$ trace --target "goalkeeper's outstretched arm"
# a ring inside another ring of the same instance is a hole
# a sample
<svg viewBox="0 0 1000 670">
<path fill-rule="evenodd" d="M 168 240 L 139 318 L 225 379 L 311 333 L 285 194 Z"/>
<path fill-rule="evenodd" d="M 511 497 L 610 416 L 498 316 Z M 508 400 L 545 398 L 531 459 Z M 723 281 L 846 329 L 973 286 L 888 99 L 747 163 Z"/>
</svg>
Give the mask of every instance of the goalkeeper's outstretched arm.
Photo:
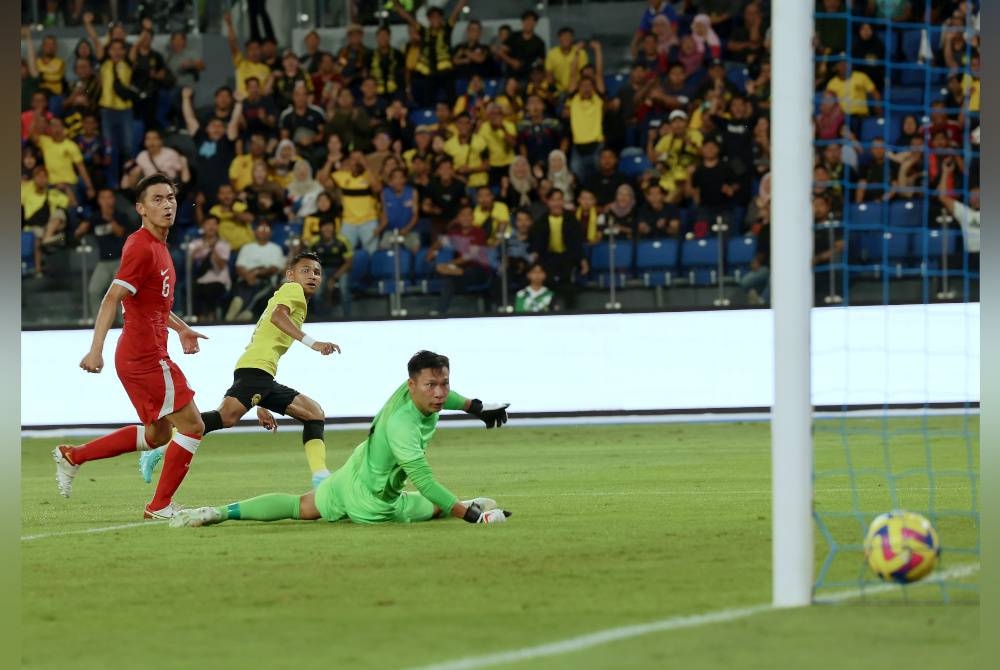
<svg viewBox="0 0 1000 670">
<path fill-rule="evenodd" d="M 454 391 L 450 391 L 444 405 L 444 409 L 464 411 L 475 416 L 484 422 L 487 428 L 500 427 L 507 422 L 508 418 L 506 410 L 510 403 L 484 403 L 478 399 L 468 399 Z"/>
</svg>

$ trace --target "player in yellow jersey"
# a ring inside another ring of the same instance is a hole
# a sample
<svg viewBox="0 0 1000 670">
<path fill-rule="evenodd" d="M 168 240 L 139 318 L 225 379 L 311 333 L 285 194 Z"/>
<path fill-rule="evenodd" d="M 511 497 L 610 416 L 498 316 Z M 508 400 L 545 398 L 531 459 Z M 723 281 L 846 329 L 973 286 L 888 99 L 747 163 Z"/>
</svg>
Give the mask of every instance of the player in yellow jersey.
<svg viewBox="0 0 1000 670">
<path fill-rule="evenodd" d="M 316 401 L 293 389 L 277 383 L 275 379 L 279 359 L 295 340 L 324 355 L 340 351 L 338 344 L 316 341 L 301 330 L 306 317 L 308 301 L 322 284 L 321 260 L 313 252 L 303 252 L 296 255 L 285 272 L 286 282 L 275 291 L 257 324 L 250 341 L 235 367 L 233 384 L 227 391 L 219 409 L 200 414 L 205 425 L 204 434 L 232 426 L 253 407 L 257 407 L 258 420 L 267 430 L 277 429 L 271 411 L 295 418 L 303 423 L 303 441 L 314 487 L 330 474 L 326 464 L 326 451 L 323 439 L 325 416 L 324 410 Z M 151 481 L 153 470 L 162 455 L 161 448 L 144 452 L 140 456 L 140 472 L 147 483 Z"/>
</svg>

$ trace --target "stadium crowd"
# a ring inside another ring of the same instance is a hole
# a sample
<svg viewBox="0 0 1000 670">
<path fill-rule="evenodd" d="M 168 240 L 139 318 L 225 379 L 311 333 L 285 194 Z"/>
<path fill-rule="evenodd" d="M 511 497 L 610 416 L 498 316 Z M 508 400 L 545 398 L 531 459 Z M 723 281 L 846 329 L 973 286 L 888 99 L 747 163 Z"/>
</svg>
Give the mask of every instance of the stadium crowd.
<svg viewBox="0 0 1000 670">
<path fill-rule="evenodd" d="M 342 44 L 308 32 L 301 53 L 278 42 L 268 20 L 241 39 L 227 13 L 223 24 L 231 52 L 232 84 L 218 88 L 211 100 L 197 100 L 194 87 L 207 64 L 181 31 L 171 34 L 165 54 L 152 49 L 154 23 L 144 18 L 133 36 L 119 23 L 99 35 L 91 13 L 80 14 L 87 34 L 70 54 L 59 54 L 57 40 L 22 27 L 22 229 L 33 234 L 32 271 L 44 276 L 50 251 L 92 239 L 101 254 L 89 284 L 93 310 L 114 275 L 124 238 L 136 223 L 123 207 L 133 186 L 145 175 L 164 171 L 179 183 L 178 231 L 169 240 L 179 264 L 191 257 L 195 314 L 206 320 L 248 321 L 260 315 L 292 252 L 310 248 L 322 257 L 327 281 L 314 306 L 320 316 L 350 316 L 352 298 L 378 252 L 406 247 L 440 296 L 439 313 L 446 313 L 455 292 L 475 292 L 494 304 L 499 296 L 498 246 L 503 243 L 507 282 L 519 312 L 574 308 L 579 288 L 593 280 L 589 250 L 610 235 L 632 247 L 645 240 L 703 238 L 723 221 L 732 235 L 754 235 L 757 249 L 740 279 L 753 303 L 768 298 L 770 170 L 770 31 L 768 3 L 761 0 L 652 1 L 637 22 L 627 72 L 609 73 L 601 42 L 580 40 L 569 27 L 553 30 L 551 49 L 535 32 L 539 16 L 532 9 L 488 40 L 473 8 L 463 36 L 452 46 L 452 31 L 467 0 L 459 0 L 447 11 L 430 7 L 422 23 L 396 2 L 392 16 L 409 26 L 409 41 L 396 49 L 384 24 L 369 42 L 361 25 L 350 24 Z M 932 89 L 930 115 L 889 113 L 900 73 L 886 71 L 886 61 L 903 60 L 915 44 L 903 38 L 887 46 L 881 1 L 820 0 L 815 34 L 817 95 L 814 212 L 817 221 L 840 219 L 852 204 L 929 199 L 931 227 L 943 211 L 978 221 L 978 158 L 965 158 L 978 143 L 979 67 L 978 2 L 934 0 L 926 17 L 923 2 L 902 3 L 894 20 L 942 27 L 916 31 L 916 62 L 949 71 Z M 816 233 L 813 265 L 825 265 L 845 251 L 840 234 Z M 876 136 L 871 131 L 875 120 L 891 126 Z"/>
</svg>

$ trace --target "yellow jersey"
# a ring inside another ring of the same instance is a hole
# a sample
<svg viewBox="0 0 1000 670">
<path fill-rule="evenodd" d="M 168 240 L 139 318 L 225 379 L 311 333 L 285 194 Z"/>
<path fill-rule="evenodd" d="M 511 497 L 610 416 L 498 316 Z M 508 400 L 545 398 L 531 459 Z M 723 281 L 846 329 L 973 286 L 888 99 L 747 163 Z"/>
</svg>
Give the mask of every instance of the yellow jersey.
<svg viewBox="0 0 1000 670">
<path fill-rule="evenodd" d="M 50 189 L 38 194 L 34 182 L 29 180 L 21 184 L 21 205 L 23 209 L 25 219 L 31 219 L 47 201 L 51 216 L 57 209 L 67 209 L 69 205 L 68 197 L 60 191 L 55 189 Z"/>
<path fill-rule="evenodd" d="M 220 204 L 216 204 L 209 210 L 209 214 L 217 218 L 219 222 L 219 236 L 228 243 L 233 251 L 237 251 L 244 245 L 255 240 L 253 229 L 250 224 L 237 219 L 235 215 L 246 211 L 246 204 L 241 201 L 234 201 L 231 211 L 226 212 Z"/>
<path fill-rule="evenodd" d="M 238 53 L 233 56 L 233 62 L 235 70 L 236 91 L 246 93 L 246 88 L 245 83 L 247 78 L 256 77 L 259 81 L 262 90 L 270 75 L 271 69 L 267 64 L 260 62 L 253 62 L 245 59 L 241 53 Z"/>
<path fill-rule="evenodd" d="M 51 184 L 70 184 L 75 186 L 78 180 L 78 176 L 74 165 L 83 162 L 83 157 L 78 145 L 72 140 L 65 138 L 59 143 L 52 138 L 46 135 L 41 135 L 37 141 L 42 152 L 46 169 Z"/>
<path fill-rule="evenodd" d="M 333 173 L 331 177 L 336 186 L 341 190 L 342 198 L 342 223 L 349 225 L 359 225 L 378 220 L 377 200 L 372 190 L 370 181 L 365 173 L 355 176 L 350 172 L 341 170 Z"/>
<path fill-rule="evenodd" d="M 970 112 L 980 112 L 980 78 L 974 77 L 967 73 L 963 75 L 961 83 L 963 93 L 968 95 L 969 99 L 968 103 Z"/>
<path fill-rule="evenodd" d="M 307 311 L 307 303 L 302 285 L 295 282 L 287 282 L 280 286 L 269 300 L 265 310 L 258 321 L 250 341 L 243 353 L 236 363 L 236 369 L 247 368 L 259 369 L 275 377 L 279 358 L 288 350 L 294 340 L 271 322 L 271 316 L 278 305 L 285 305 L 289 310 L 291 319 L 300 329 L 305 320 Z"/>
<path fill-rule="evenodd" d="M 115 78 L 113 68 L 117 69 L 118 79 L 125 85 L 130 85 L 132 69 L 126 61 L 118 61 L 117 66 L 109 59 L 103 62 L 100 67 L 100 73 L 101 91 L 98 106 L 110 109 L 117 110 L 131 109 L 132 103 L 119 97 L 114 90 L 114 82 Z"/>
<path fill-rule="evenodd" d="M 444 150 L 453 160 L 456 171 L 461 167 L 477 168 L 483 165 L 482 153 L 488 149 L 486 143 L 479 135 L 473 134 L 467 144 L 460 143 L 457 134 L 444 143 Z M 467 187 L 474 188 L 488 184 L 488 175 L 485 171 L 468 175 Z"/>
<path fill-rule="evenodd" d="M 488 229 L 490 238 L 495 239 L 502 225 L 510 226 L 511 220 L 509 209 L 506 204 L 495 201 L 490 211 L 486 211 L 477 206 L 473 209 L 473 222 L 476 227 L 482 228 L 488 223 L 490 224 Z"/>
<path fill-rule="evenodd" d="M 245 153 L 234 158 L 228 170 L 228 175 L 235 191 L 239 192 L 248 187 L 253 182 L 252 175 L 252 168 L 256 157 L 249 153 Z M 270 177 L 270 167 L 268 171 Z"/>
<path fill-rule="evenodd" d="M 482 138 L 487 148 L 490 167 L 506 167 L 512 164 L 514 159 L 514 149 L 516 141 L 509 143 L 504 133 L 508 133 L 516 139 L 517 133 L 516 125 L 508 121 L 502 121 L 502 129 L 496 129 L 488 122 L 482 123 L 477 135 Z"/>
<path fill-rule="evenodd" d="M 828 82 L 826 89 L 835 95 L 844 113 L 854 116 L 866 116 L 870 114 L 867 100 L 869 95 L 877 89 L 867 74 L 857 71 L 853 71 L 848 79 L 844 80 L 835 77 Z"/>
<path fill-rule="evenodd" d="M 555 216 L 549 215 L 548 220 L 550 229 L 549 234 L 549 239 L 548 250 L 553 253 L 562 253 L 566 251 L 563 229 L 564 216 Z"/>
<path fill-rule="evenodd" d="M 36 59 L 36 67 L 39 73 L 41 79 L 40 86 L 46 89 L 54 95 L 63 95 L 63 84 L 65 73 L 65 62 L 60 58 L 56 56 L 48 60 L 41 57 Z"/>
<path fill-rule="evenodd" d="M 584 99 L 578 94 L 573 96 L 567 103 L 570 110 L 570 121 L 573 144 L 581 145 L 604 142 L 603 127 L 603 115 L 604 101 L 596 92 L 588 99 Z"/>
<path fill-rule="evenodd" d="M 545 60 L 545 71 L 553 76 L 558 93 L 568 91 L 570 77 L 574 60 L 578 51 L 581 51 L 575 44 L 570 50 L 568 54 L 563 52 L 559 46 L 552 48 L 548 53 Z M 578 73 L 588 64 L 589 60 L 586 50 L 582 50 L 579 66 Z"/>
</svg>

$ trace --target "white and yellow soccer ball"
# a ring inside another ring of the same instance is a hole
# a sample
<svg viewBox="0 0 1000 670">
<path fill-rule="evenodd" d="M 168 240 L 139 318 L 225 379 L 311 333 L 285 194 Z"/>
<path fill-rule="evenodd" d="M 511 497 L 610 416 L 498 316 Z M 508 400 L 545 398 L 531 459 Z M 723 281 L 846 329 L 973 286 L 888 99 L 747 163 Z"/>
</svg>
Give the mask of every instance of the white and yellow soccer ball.
<svg viewBox="0 0 1000 670">
<path fill-rule="evenodd" d="M 928 519 L 918 513 L 896 510 L 879 515 L 872 521 L 864 541 L 865 556 L 869 566 L 882 580 L 903 583 L 915 582 L 927 576 L 936 566 L 940 553 L 940 545 L 937 533 Z"/>
</svg>

